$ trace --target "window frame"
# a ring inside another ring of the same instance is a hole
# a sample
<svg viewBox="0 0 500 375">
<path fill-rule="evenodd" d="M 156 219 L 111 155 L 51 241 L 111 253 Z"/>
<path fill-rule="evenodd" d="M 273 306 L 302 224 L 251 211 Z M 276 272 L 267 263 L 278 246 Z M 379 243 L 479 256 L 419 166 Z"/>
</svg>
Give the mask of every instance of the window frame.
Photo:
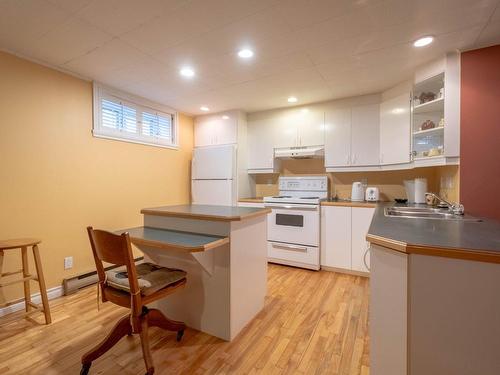
<svg viewBox="0 0 500 375">
<path fill-rule="evenodd" d="M 179 117 L 178 112 L 168 107 L 128 93 L 115 89 L 106 86 L 97 82 L 93 82 L 93 118 L 92 135 L 97 138 L 102 138 L 157 147 L 179 150 L 179 130 L 178 121 Z M 172 133 L 171 141 L 139 133 L 130 133 L 123 131 L 106 128 L 102 126 L 102 99 L 107 99 L 113 101 L 119 101 L 125 105 L 136 110 L 136 120 L 138 132 L 142 132 L 142 113 L 145 112 L 166 117 L 171 116 L 172 120 Z"/>
</svg>

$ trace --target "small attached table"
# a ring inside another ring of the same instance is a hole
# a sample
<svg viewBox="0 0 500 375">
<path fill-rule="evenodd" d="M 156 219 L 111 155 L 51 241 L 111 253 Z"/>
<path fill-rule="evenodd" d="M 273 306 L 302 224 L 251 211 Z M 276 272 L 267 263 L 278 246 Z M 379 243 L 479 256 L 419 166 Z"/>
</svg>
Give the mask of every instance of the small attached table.
<svg viewBox="0 0 500 375">
<path fill-rule="evenodd" d="M 160 266 L 183 269 L 187 272 L 187 283 L 184 289 L 164 300 L 156 302 L 154 306 L 173 319 L 183 321 L 190 327 L 223 339 L 230 341 L 250 322 L 263 307 L 267 288 L 267 215 L 270 209 L 195 205 L 182 205 L 145 209 L 141 211 L 144 215 L 144 226 L 121 230 L 117 233 L 128 232 L 132 243 L 144 253 L 147 260 Z"/>
</svg>

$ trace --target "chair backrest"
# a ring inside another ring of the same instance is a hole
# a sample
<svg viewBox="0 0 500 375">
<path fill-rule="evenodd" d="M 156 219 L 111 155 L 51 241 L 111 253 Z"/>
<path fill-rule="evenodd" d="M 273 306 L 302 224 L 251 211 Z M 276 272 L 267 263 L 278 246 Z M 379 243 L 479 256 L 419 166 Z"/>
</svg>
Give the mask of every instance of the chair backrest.
<svg viewBox="0 0 500 375">
<path fill-rule="evenodd" d="M 103 262 L 110 263 L 119 266 L 125 265 L 127 269 L 128 279 L 132 296 L 137 296 L 140 291 L 138 283 L 137 274 L 131 246 L 130 238 L 128 232 L 119 235 L 106 231 L 94 229 L 89 226 L 87 229 L 94 257 L 100 284 L 103 291 L 103 298 L 106 285 L 106 277 Z"/>
</svg>

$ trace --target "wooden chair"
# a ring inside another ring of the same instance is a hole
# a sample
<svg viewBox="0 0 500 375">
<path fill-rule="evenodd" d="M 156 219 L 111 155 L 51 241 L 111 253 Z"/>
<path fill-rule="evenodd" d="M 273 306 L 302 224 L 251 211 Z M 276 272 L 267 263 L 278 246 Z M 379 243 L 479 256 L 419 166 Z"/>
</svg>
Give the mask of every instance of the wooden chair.
<svg viewBox="0 0 500 375">
<path fill-rule="evenodd" d="M 172 283 L 166 281 L 164 286 L 154 292 L 150 293 L 140 288 L 138 278 L 137 271 L 133 256 L 129 234 L 125 233 L 118 235 L 89 227 L 87 229 L 96 265 L 103 302 L 110 301 L 120 306 L 131 308 L 130 313 L 119 320 L 104 340 L 90 351 L 83 355 L 81 360 L 82 366 L 81 375 L 88 374 L 92 362 L 101 356 L 115 345 L 125 335 L 139 334 L 146 368 L 149 375 L 154 373 L 154 367 L 149 345 L 147 330 L 149 326 L 155 326 L 167 330 L 177 332 L 177 341 L 181 341 L 186 325 L 182 322 L 174 321 L 167 318 L 157 309 L 148 309 L 146 305 L 173 293 L 186 284 L 186 277 Z M 111 286 L 103 266 L 103 262 L 126 267 L 126 276 L 128 280 L 129 290 L 127 291 Z M 153 266 L 163 270 L 170 270 L 165 268 Z"/>
<path fill-rule="evenodd" d="M 24 276 L 20 279 L 0 283 L 0 288 L 6 286 L 18 283 L 23 283 L 24 287 L 25 307 L 26 313 L 30 313 L 32 308 L 44 313 L 46 324 L 51 324 L 51 319 L 50 310 L 46 288 L 38 245 L 42 240 L 31 238 L 0 240 L 0 278 L 17 274 L 21 274 Z M 15 271 L 2 273 L 4 251 L 13 249 L 21 249 L 22 269 Z M 39 282 L 40 295 L 42 302 L 42 306 L 37 305 L 31 301 L 30 282 L 32 280 Z M 28 255 L 28 247 L 32 247 L 33 254 L 37 275 L 32 275 L 29 270 Z M 0 307 L 6 306 L 6 303 L 1 303 Z"/>
</svg>

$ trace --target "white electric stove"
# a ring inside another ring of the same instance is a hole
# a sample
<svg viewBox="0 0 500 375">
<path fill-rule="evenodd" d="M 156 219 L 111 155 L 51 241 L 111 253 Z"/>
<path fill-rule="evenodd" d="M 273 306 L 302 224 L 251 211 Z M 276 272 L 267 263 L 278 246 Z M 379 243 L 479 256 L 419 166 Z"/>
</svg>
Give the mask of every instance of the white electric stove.
<svg viewBox="0 0 500 375">
<path fill-rule="evenodd" d="M 272 209 L 272 213 L 268 217 L 268 258 L 270 262 L 317 270 L 320 268 L 320 202 L 328 197 L 328 176 L 308 176 L 306 177 L 279 177 L 279 195 L 275 196 L 264 197 L 264 205 Z"/>
</svg>

